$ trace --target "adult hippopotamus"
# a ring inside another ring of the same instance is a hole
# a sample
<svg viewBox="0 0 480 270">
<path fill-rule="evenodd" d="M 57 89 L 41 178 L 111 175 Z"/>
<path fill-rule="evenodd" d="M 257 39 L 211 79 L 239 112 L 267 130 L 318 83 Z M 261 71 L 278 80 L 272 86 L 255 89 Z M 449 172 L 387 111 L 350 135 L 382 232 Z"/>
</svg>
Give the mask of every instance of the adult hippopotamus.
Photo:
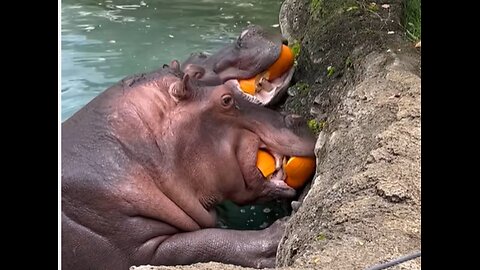
<svg viewBox="0 0 480 270">
<path fill-rule="evenodd" d="M 187 73 L 199 73 L 198 67 L 200 66 L 205 73 L 198 79 L 211 85 L 228 84 L 240 93 L 251 102 L 258 103 L 263 105 L 272 104 L 278 101 L 286 91 L 292 78 L 294 72 L 293 59 L 293 54 L 284 51 L 289 51 L 288 47 L 283 44 L 287 41 L 278 33 L 266 32 L 262 27 L 255 25 L 250 25 L 242 30 L 236 41 L 225 46 L 211 55 L 204 53 L 194 53 L 186 60 L 181 65 L 181 69 Z M 278 76 L 270 81 L 266 79 L 260 78 L 268 69 L 274 65 L 282 65 L 285 63 L 277 63 L 281 56 L 285 56 L 285 53 L 290 54 L 290 61 L 285 61 L 288 67 L 284 68 Z M 239 83 L 239 79 L 250 79 L 255 77 L 259 78 L 255 81 L 257 90 L 249 94 L 242 90 Z"/>
<path fill-rule="evenodd" d="M 253 267 L 274 267 L 277 244 L 283 232 L 281 221 L 260 231 L 240 231 L 216 228 L 215 205 L 227 199 L 241 205 L 252 202 L 280 198 L 293 198 L 295 190 L 275 179 L 267 181 L 256 167 L 257 150 L 263 148 L 279 156 L 314 156 L 314 138 L 299 117 L 282 114 L 245 100 L 227 85 L 207 86 L 196 78 L 199 74 L 182 74 L 177 61 L 173 61 L 170 66 L 149 73 L 127 78 L 103 92 L 62 124 L 62 269 L 127 269 L 132 265 L 171 265 L 215 261 Z"/>
</svg>

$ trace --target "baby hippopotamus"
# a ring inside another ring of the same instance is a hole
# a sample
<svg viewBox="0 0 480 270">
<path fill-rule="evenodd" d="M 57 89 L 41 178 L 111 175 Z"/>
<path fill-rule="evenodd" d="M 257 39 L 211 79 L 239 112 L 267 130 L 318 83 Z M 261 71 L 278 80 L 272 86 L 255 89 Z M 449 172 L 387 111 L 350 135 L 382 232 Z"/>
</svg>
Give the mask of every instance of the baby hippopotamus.
<svg viewBox="0 0 480 270">
<path fill-rule="evenodd" d="M 314 156 L 314 138 L 302 120 L 296 116 L 284 115 L 267 108 L 246 101 L 235 91 L 226 85 L 204 86 L 195 74 L 183 74 L 177 61 L 173 61 L 170 65 L 152 72 L 127 78 L 103 92 L 62 124 L 62 269 L 127 269 L 133 265 L 171 265 L 213 261 L 252 267 L 274 267 L 276 250 L 283 231 L 281 221 L 260 231 L 243 231 L 215 228 L 216 220 L 214 206 L 225 200 L 230 200 L 240 205 L 275 198 L 292 198 L 296 191 L 281 181 L 267 181 L 255 165 L 258 149 L 265 149 L 279 156 Z"/>
</svg>

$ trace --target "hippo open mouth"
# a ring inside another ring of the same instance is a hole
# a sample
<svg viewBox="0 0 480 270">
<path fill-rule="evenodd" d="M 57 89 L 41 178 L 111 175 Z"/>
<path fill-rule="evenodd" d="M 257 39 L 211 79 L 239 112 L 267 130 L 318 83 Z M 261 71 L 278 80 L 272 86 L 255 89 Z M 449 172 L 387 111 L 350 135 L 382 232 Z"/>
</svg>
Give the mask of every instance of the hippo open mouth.
<svg viewBox="0 0 480 270">
<path fill-rule="evenodd" d="M 278 191 L 286 191 L 299 188 L 307 181 L 314 171 L 315 167 L 314 147 L 316 140 L 308 128 L 303 117 L 292 114 L 284 115 L 244 99 L 240 93 L 227 86 L 230 91 L 234 94 L 236 107 L 241 114 L 236 119 L 242 119 L 241 125 L 244 130 L 241 134 L 240 139 L 235 139 L 237 147 L 237 158 L 240 164 L 243 175 L 247 183 L 254 183 L 260 180 L 266 180 L 267 186 L 278 187 Z"/>
<path fill-rule="evenodd" d="M 259 26 L 251 25 L 244 29 L 238 37 L 235 42 L 227 45 L 218 51 L 212 54 L 202 53 L 194 53 L 182 63 L 181 69 L 184 73 L 189 74 L 207 84 L 212 86 L 222 84 L 226 84 L 240 93 L 249 101 L 256 104 L 266 105 L 278 102 L 285 93 L 293 76 L 294 70 L 294 53 L 280 33 L 273 33 L 266 31 Z"/>
<path fill-rule="evenodd" d="M 233 79 L 225 82 L 234 89 L 241 93 L 244 98 L 251 102 L 258 104 L 265 105 L 277 102 L 285 93 L 289 86 L 292 79 L 295 69 L 296 68 L 292 67 L 281 76 L 271 81 L 267 80 L 264 76 L 265 72 L 255 77 L 255 92 L 252 94 L 245 92 L 240 85 L 239 80 Z"/>
<path fill-rule="evenodd" d="M 242 94 L 245 98 L 251 102 L 264 105 L 277 102 L 283 95 L 287 89 L 294 73 L 294 56 L 292 50 L 285 44 L 281 46 L 280 53 L 275 61 L 265 70 L 248 79 L 232 79 L 226 82 Z"/>
<path fill-rule="evenodd" d="M 300 157 L 284 155 L 268 149 L 264 144 L 259 148 L 256 163 L 257 167 L 266 180 L 280 188 L 286 188 L 290 187 L 296 189 L 302 186 L 313 174 L 315 167 L 314 159 L 305 157 Z"/>
</svg>

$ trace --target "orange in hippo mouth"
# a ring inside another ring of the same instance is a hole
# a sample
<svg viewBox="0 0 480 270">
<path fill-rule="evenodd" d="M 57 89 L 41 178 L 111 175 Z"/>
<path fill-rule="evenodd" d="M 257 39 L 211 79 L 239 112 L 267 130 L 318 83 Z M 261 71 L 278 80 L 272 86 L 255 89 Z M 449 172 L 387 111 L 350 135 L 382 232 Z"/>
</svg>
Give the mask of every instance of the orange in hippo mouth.
<svg viewBox="0 0 480 270">
<path fill-rule="evenodd" d="M 267 70 L 249 79 L 238 80 L 236 84 L 237 89 L 241 91 L 247 98 L 256 103 L 267 104 L 276 96 L 287 89 L 289 83 L 292 77 L 294 69 L 293 67 L 294 61 L 294 57 L 290 48 L 286 45 L 282 45 L 280 56 Z"/>
<path fill-rule="evenodd" d="M 262 173 L 264 177 L 268 177 L 270 175 L 275 172 L 276 168 L 275 159 L 270 153 L 264 150 L 260 149 L 259 148 L 257 155 L 257 161 L 256 165 L 258 168 Z"/>
<path fill-rule="evenodd" d="M 259 149 L 257 155 L 257 160 L 256 165 L 267 180 L 274 181 L 283 181 L 289 186 L 295 189 L 301 188 L 312 175 L 315 169 L 315 159 L 308 157 L 289 157 L 273 154 L 263 149 Z"/>
</svg>

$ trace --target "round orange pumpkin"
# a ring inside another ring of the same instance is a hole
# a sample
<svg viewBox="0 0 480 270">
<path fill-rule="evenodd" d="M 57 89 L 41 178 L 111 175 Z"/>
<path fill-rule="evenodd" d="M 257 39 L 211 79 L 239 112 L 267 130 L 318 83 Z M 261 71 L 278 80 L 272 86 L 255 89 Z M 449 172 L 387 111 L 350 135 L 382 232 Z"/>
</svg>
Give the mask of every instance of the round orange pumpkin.
<svg viewBox="0 0 480 270">
<path fill-rule="evenodd" d="M 287 176 L 285 182 L 291 187 L 295 189 L 302 187 L 314 172 L 315 166 L 315 159 L 307 157 L 291 157 L 284 166 L 284 170 Z"/>
<path fill-rule="evenodd" d="M 282 45 L 282 47 L 280 55 L 276 62 L 269 67 L 267 71 L 269 74 L 268 80 L 271 81 L 279 77 L 291 68 L 294 62 L 294 58 L 293 54 L 291 50 L 288 46 L 284 45 Z"/>
<path fill-rule="evenodd" d="M 287 71 L 293 66 L 294 61 L 294 57 L 292 52 L 290 48 L 286 45 L 282 45 L 281 52 L 279 58 L 269 67 L 265 73 L 261 73 L 256 75 L 256 76 L 249 79 L 238 80 L 241 89 L 246 93 L 253 95 L 255 94 L 258 82 L 264 75 L 267 80 L 271 81 L 279 77 Z"/>
</svg>

